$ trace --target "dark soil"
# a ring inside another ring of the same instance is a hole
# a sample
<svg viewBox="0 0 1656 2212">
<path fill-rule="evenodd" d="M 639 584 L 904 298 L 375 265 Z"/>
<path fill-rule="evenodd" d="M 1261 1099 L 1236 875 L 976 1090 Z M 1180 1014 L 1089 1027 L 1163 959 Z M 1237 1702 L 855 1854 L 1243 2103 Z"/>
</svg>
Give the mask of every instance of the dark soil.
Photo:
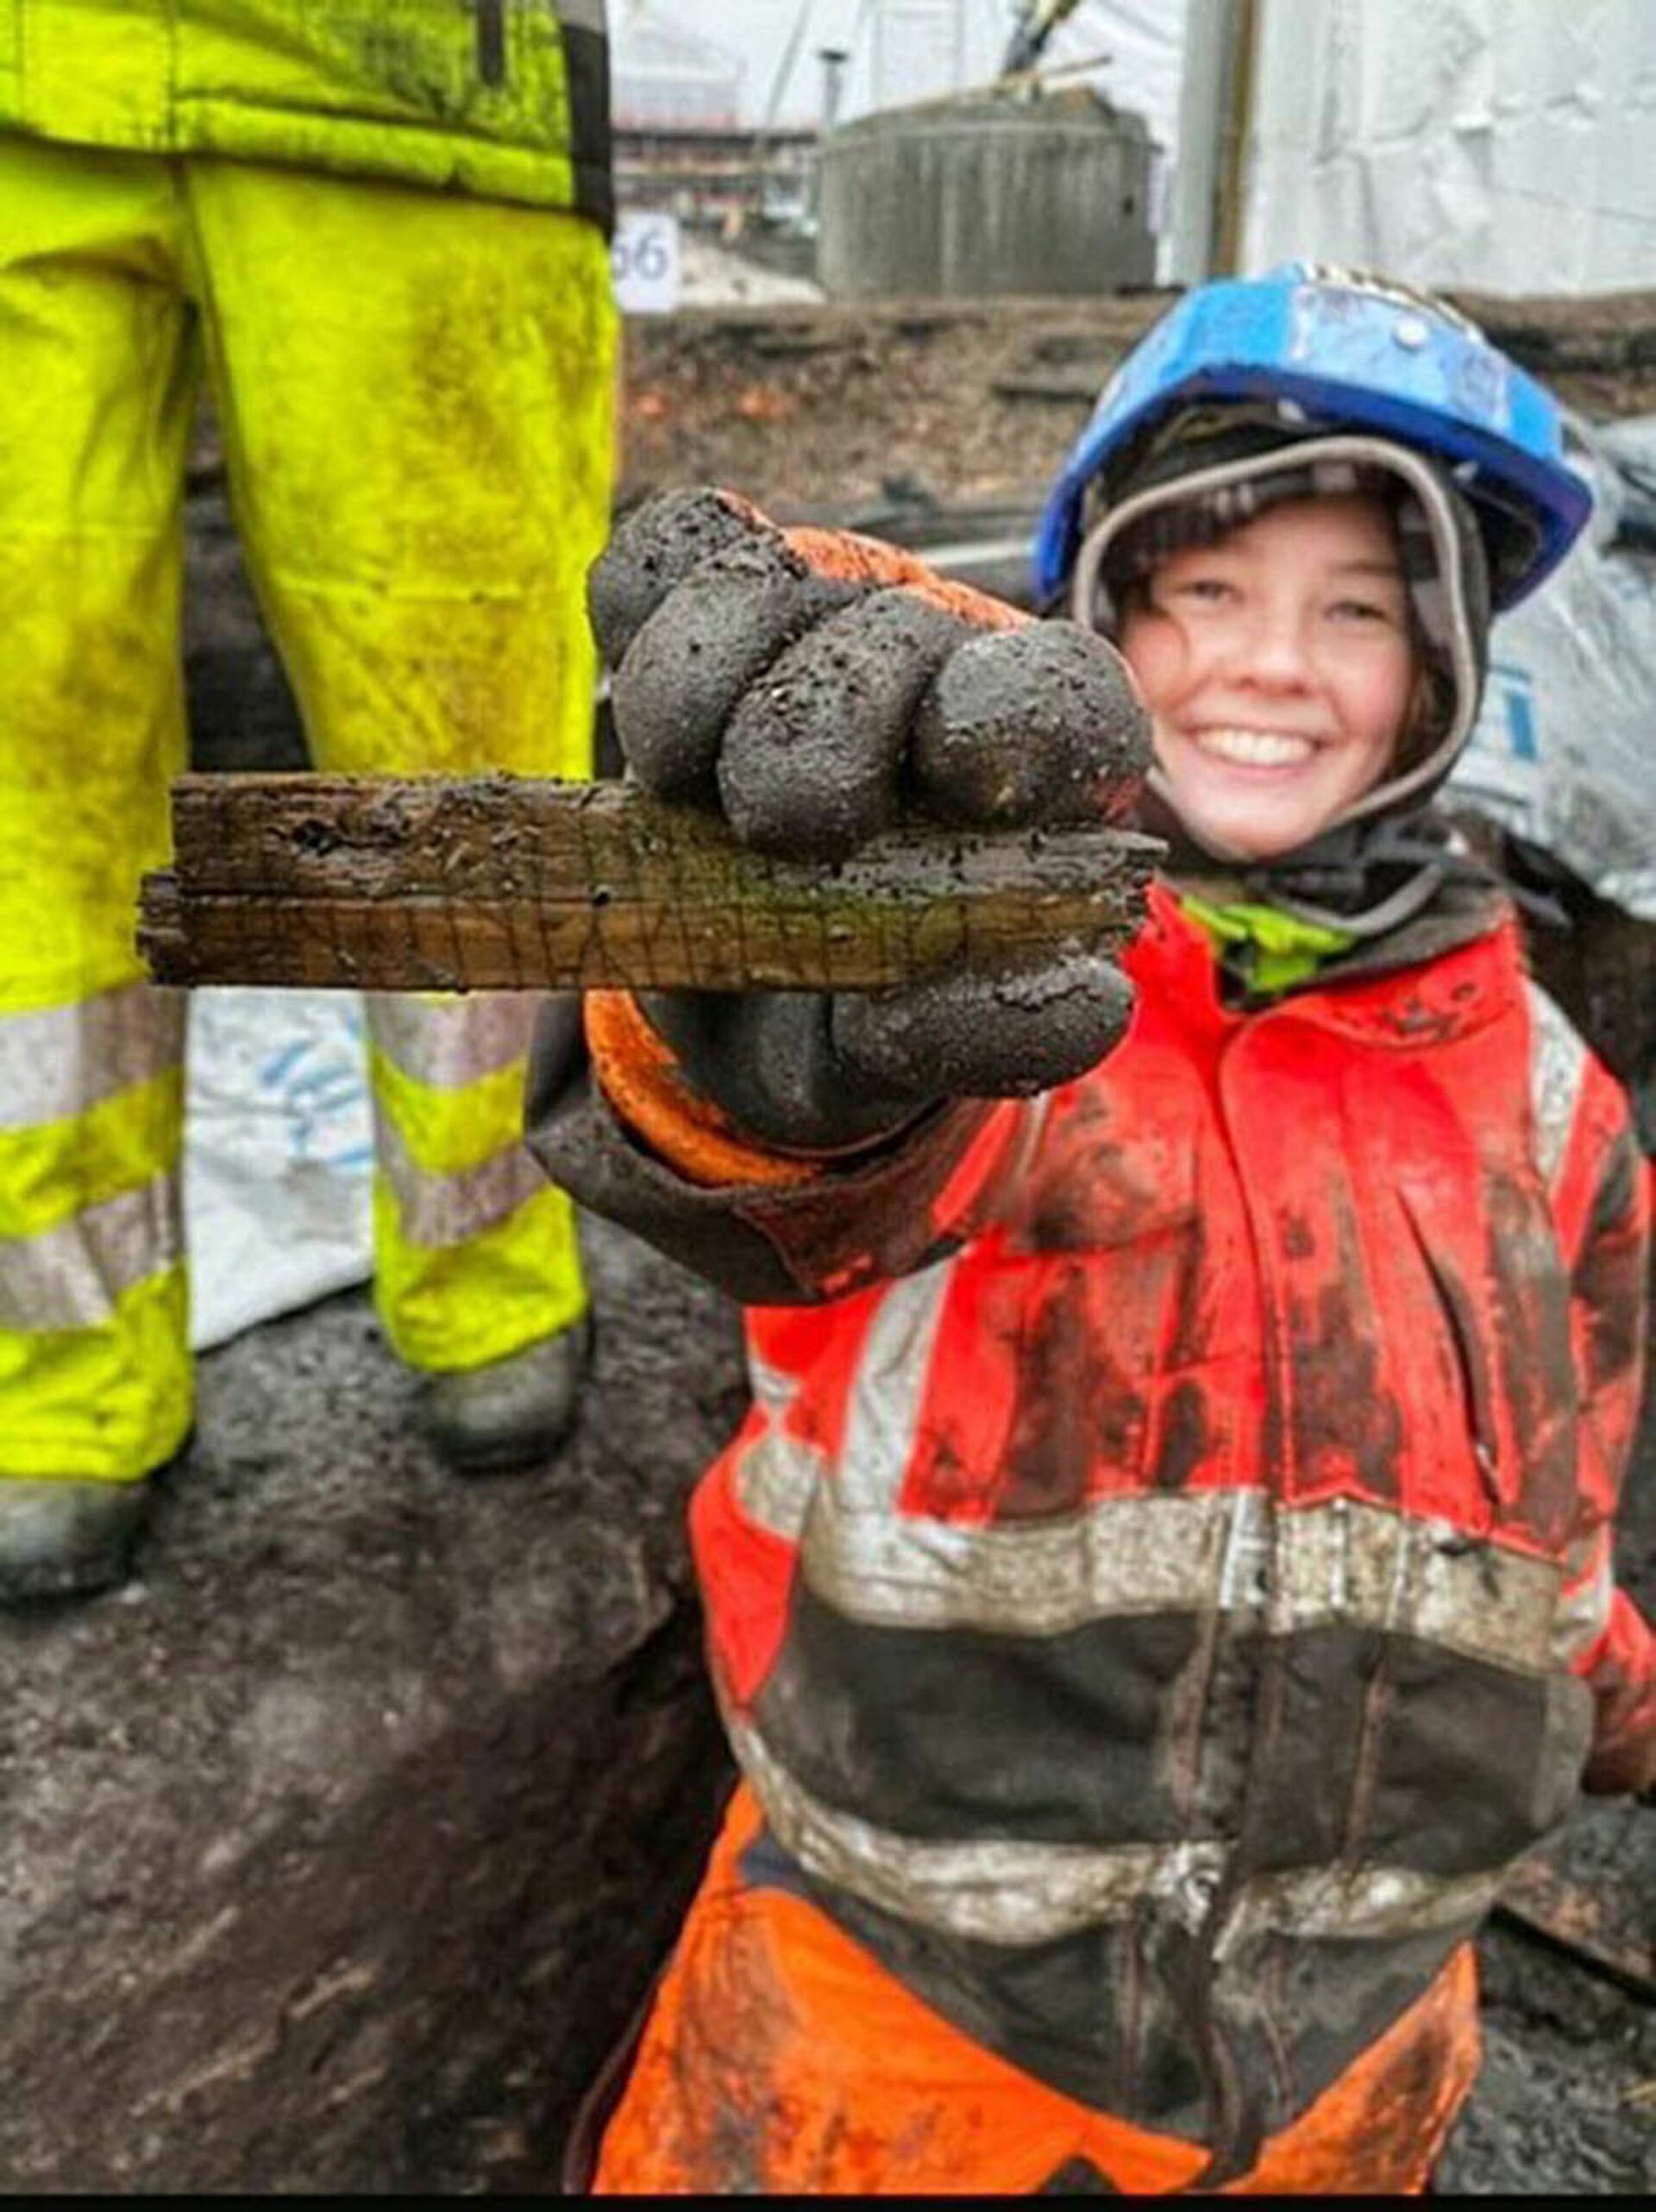
<svg viewBox="0 0 1656 2212">
<path fill-rule="evenodd" d="M 1479 1943 L 1485 2060 L 1479 2081 L 1439 2166 L 1436 2193 L 1500 2195 L 1648 2194 L 1656 2184 L 1656 2013 L 1497 1925 Z M 1647 1900 L 1656 1866 L 1648 1833 L 1656 1816 L 1627 1808 L 1620 1821 L 1605 1807 L 1593 1825 L 1615 1835 L 1636 1821 L 1645 1832 L 1621 1869 L 1630 1878 L 1640 1866 Z"/>
<path fill-rule="evenodd" d="M 745 1395 L 734 1315 L 715 1295 L 615 1229 L 593 1223 L 585 1240 L 598 1323 L 596 1363 L 574 1438 L 540 1471 L 466 1481 L 445 1471 L 413 1433 L 411 1376 L 388 1354 L 362 1293 L 261 1327 L 202 1361 L 196 1439 L 171 1475 L 137 1581 L 100 1600 L 0 1615 L 8 1690 L 0 1740 L 6 1824 L 0 1843 L 0 2187 L 59 2191 L 438 2192 L 551 2189 L 573 2108 L 641 1999 L 686 1902 L 729 1779 L 703 1675 L 681 1526 L 687 1489 L 737 1420 Z"/>
<path fill-rule="evenodd" d="M 850 303 L 693 311 L 628 325 L 624 493 L 630 500 L 659 486 L 706 482 L 730 485 L 788 518 L 807 512 L 845 514 L 925 500 L 987 506 L 1037 499 L 1052 478 L 1117 361 L 1171 300 L 1171 293 L 1146 293 L 1090 300 Z M 1592 417 L 1656 412 L 1656 291 L 1571 299 L 1498 299 L 1467 294 L 1459 303 L 1571 405 Z"/>
</svg>

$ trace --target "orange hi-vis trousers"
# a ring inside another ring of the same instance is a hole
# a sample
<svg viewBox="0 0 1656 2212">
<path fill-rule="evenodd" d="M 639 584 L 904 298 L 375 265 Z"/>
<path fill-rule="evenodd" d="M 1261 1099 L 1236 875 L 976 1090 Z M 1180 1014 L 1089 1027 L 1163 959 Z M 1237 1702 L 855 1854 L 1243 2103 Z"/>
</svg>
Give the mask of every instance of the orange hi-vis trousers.
<svg viewBox="0 0 1656 2212">
<path fill-rule="evenodd" d="M 761 1824 L 747 1788 L 739 1788 L 648 2020 L 630 2078 L 600 2145 L 595 2194 L 1031 2194 L 1094 2170 L 1107 2190 L 1164 2194 L 1188 2189 L 1209 2162 L 1201 2148 L 1093 2111 L 1044 2086 L 944 2022 L 807 1901 L 743 1882 L 737 1861 Z M 1419 2193 L 1477 2070 L 1475 1962 L 1466 1945 L 1421 1999 L 1293 2124 L 1268 2140 L 1253 2168 L 1223 2193 Z"/>
</svg>

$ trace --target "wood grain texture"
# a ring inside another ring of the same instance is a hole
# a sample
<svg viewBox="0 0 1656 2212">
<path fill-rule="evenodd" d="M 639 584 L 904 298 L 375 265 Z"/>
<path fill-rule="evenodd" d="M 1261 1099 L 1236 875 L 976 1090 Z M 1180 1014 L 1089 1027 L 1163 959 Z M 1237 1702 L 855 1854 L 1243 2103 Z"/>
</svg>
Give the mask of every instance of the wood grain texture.
<svg viewBox="0 0 1656 2212">
<path fill-rule="evenodd" d="M 1071 941 L 1118 946 L 1134 933 L 1160 847 L 1154 840 L 1107 826 L 976 836 L 919 824 L 883 836 L 836 867 L 775 862 L 742 847 L 713 814 L 656 802 L 633 786 L 505 777 L 405 779 L 293 776 L 184 776 L 173 789 L 174 867 L 145 878 L 138 940 L 156 982 L 426 990 L 601 988 L 868 990 L 919 980 L 964 965 L 992 967 Z"/>
</svg>

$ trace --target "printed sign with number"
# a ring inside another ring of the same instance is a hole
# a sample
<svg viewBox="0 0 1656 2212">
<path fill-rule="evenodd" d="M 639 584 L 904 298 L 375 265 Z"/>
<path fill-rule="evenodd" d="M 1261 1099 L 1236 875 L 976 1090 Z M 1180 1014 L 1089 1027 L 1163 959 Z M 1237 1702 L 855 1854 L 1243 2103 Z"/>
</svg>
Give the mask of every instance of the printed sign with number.
<svg viewBox="0 0 1656 2212">
<path fill-rule="evenodd" d="M 679 306 L 681 289 L 680 225 L 672 215 L 630 211 L 618 215 L 610 253 L 616 302 L 624 314 L 670 313 Z"/>
</svg>

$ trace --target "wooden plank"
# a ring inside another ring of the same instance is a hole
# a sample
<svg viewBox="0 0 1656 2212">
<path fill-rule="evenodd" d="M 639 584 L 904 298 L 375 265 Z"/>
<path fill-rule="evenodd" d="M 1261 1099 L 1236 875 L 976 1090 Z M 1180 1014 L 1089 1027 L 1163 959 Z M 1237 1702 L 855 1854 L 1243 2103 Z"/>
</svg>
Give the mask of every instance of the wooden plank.
<svg viewBox="0 0 1656 2212">
<path fill-rule="evenodd" d="M 1603 1883 L 1591 1887 L 1570 1876 L 1545 1851 L 1532 1853 L 1510 1870 L 1501 1889 L 1496 1909 L 1498 1917 L 1565 1954 L 1645 2003 L 1656 2002 L 1656 1949 L 1651 1939 L 1647 1901 Z"/>
<path fill-rule="evenodd" d="M 1071 940 L 1120 945 L 1137 929 L 1158 844 L 1102 824 L 1044 833 L 955 833 L 929 824 L 892 832 L 837 866 L 781 864 L 746 851 L 712 813 L 659 804 L 630 785 L 511 778 L 421 779 L 209 776 L 181 778 L 173 792 L 174 867 L 145 879 L 139 940 L 156 981 L 407 990 L 652 988 L 862 990 L 919 980 L 965 963 L 990 965 Z"/>
</svg>

